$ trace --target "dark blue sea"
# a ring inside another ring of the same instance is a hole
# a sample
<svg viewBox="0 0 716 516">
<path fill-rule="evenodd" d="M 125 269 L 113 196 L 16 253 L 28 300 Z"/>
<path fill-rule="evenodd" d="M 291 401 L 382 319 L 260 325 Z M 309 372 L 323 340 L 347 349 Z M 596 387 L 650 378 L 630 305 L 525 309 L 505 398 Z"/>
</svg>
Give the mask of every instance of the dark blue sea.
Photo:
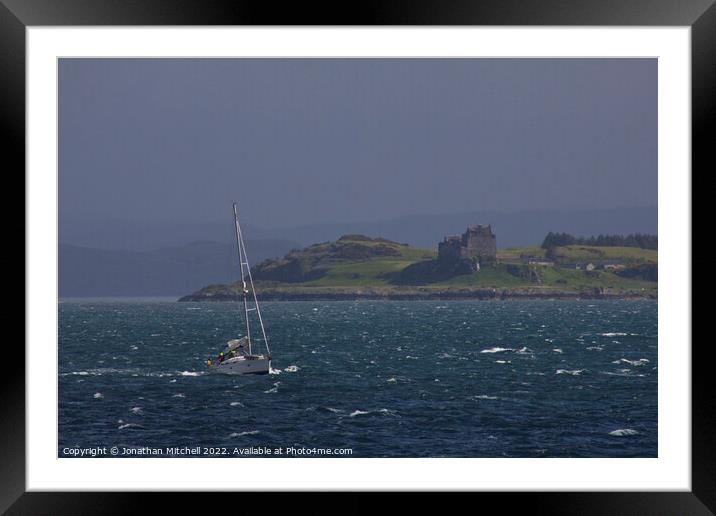
<svg viewBox="0 0 716 516">
<path fill-rule="evenodd" d="M 227 340 L 241 335 L 241 311 L 236 303 L 181 303 L 170 301 L 72 301 L 59 303 L 59 456 L 91 456 L 93 449 L 116 447 L 118 457 L 156 455 L 158 450 L 165 456 L 256 456 L 281 447 L 296 456 L 328 456 L 326 450 L 340 450 L 354 457 L 657 457 L 657 301 L 435 301 L 276 302 L 262 304 L 275 368 L 270 375 L 242 377 L 206 373 L 205 359 L 221 350 Z"/>
</svg>

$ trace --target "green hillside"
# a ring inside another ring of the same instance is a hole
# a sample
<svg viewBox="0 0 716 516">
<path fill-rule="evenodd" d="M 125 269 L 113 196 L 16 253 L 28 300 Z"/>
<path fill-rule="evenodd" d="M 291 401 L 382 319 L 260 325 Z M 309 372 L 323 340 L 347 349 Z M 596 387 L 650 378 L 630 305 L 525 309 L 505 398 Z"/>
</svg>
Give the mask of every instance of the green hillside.
<svg viewBox="0 0 716 516">
<path fill-rule="evenodd" d="M 527 247 L 499 250 L 496 265 L 482 267 L 479 271 L 442 277 L 438 280 L 411 276 L 407 281 L 401 271 L 410 265 L 418 263 L 435 263 L 437 252 L 431 249 L 421 249 L 380 238 L 372 238 L 361 235 L 346 235 L 334 242 L 326 242 L 291 251 L 281 259 L 267 260 L 253 267 L 252 273 L 258 290 L 272 295 L 296 293 L 339 292 L 345 297 L 353 293 L 378 292 L 382 295 L 394 292 L 443 292 L 498 289 L 503 292 L 532 291 L 572 294 L 601 292 L 655 297 L 657 290 L 656 278 L 658 258 L 657 251 L 627 247 L 601 247 L 577 245 L 553 248 L 550 253 L 539 247 Z M 215 296 L 230 297 L 240 290 L 231 285 L 212 285 L 186 298 L 192 300 Z"/>
<path fill-rule="evenodd" d="M 512 248 L 498 251 L 498 261 L 519 261 L 521 256 L 529 256 L 538 257 L 546 260 L 550 259 L 556 263 L 575 262 L 582 262 L 587 263 L 597 261 L 614 260 L 624 264 L 649 263 L 658 263 L 658 251 L 654 250 L 631 247 L 603 247 L 579 245 L 554 247 L 553 255 L 548 258 L 546 250 L 538 246 L 528 247 Z"/>
<path fill-rule="evenodd" d="M 260 281 L 321 286 L 382 285 L 389 284 L 390 275 L 415 262 L 435 258 L 435 251 L 415 248 L 380 238 L 371 238 L 361 235 L 345 235 L 336 241 L 316 244 L 303 249 L 295 249 L 279 260 L 267 260 L 255 266 L 251 271 L 255 280 Z"/>
</svg>

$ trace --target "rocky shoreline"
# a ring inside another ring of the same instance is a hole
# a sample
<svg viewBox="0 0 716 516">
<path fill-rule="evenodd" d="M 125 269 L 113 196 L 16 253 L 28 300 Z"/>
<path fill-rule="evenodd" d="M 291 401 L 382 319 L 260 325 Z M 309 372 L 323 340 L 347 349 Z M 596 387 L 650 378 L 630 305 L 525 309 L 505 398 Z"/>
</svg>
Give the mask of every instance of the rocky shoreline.
<svg viewBox="0 0 716 516">
<path fill-rule="evenodd" d="M 598 288 L 581 291 L 560 290 L 545 288 L 498 289 L 490 288 L 468 289 L 400 288 L 297 288 L 288 289 L 282 288 L 269 288 L 258 291 L 261 301 L 341 301 L 364 300 L 515 300 L 550 299 L 576 300 L 585 299 L 658 299 L 658 294 L 654 291 L 629 291 Z M 229 302 L 242 300 L 239 293 L 228 289 L 203 289 L 195 293 L 180 298 L 178 302 Z"/>
</svg>

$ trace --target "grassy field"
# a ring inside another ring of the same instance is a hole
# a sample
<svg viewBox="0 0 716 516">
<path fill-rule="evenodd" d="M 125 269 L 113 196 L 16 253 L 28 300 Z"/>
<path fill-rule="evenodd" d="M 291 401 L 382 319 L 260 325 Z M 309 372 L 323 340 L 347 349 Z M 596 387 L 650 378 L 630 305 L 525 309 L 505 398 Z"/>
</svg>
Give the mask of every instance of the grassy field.
<svg viewBox="0 0 716 516">
<path fill-rule="evenodd" d="M 631 247 L 604 247 L 577 245 L 556 247 L 554 251 L 554 259 L 558 262 L 581 262 L 618 261 L 626 264 L 649 263 L 658 263 L 658 251 Z M 504 262 L 519 262 L 522 255 L 548 260 L 546 256 L 546 250 L 536 246 L 505 249 L 498 251 L 498 260 Z"/>
<path fill-rule="evenodd" d="M 627 264 L 642 263 L 658 263 L 658 251 L 631 247 L 601 247 L 574 245 L 572 246 L 560 247 L 556 248 L 556 256 L 560 259 L 583 262 L 595 260 L 616 260 Z"/>
<path fill-rule="evenodd" d="M 400 247 L 400 256 L 381 257 L 362 260 L 340 262 L 329 266 L 325 275 L 318 279 L 300 284 L 304 286 L 319 286 L 323 287 L 330 286 L 344 287 L 357 286 L 390 286 L 391 275 L 399 272 L 409 265 L 416 262 L 435 258 L 437 254 L 434 250 L 406 247 Z"/>
<path fill-rule="evenodd" d="M 529 277 L 522 277 L 510 271 L 509 263 L 499 263 L 492 267 L 484 267 L 476 273 L 456 276 L 448 280 L 425 284 L 425 288 L 446 288 L 508 288 L 551 287 L 557 289 L 579 290 L 598 288 L 607 288 L 621 290 L 656 290 L 657 283 L 621 277 L 609 271 L 591 271 L 568 269 L 557 266 L 521 265 L 523 273 L 530 268 L 535 272 Z M 435 252 L 428 250 L 413 250 L 410 256 L 373 259 L 342 263 L 331 266 L 323 277 L 312 281 L 291 284 L 300 287 L 392 287 L 392 274 L 397 273 L 405 267 L 417 261 L 434 258 Z"/>
<path fill-rule="evenodd" d="M 531 247 L 519 247 L 504 249 L 499 249 L 497 252 L 497 256 L 498 262 L 507 263 L 517 263 L 521 261 L 521 255 L 544 259 L 545 254 L 545 250 L 540 248 L 539 246 L 533 246 Z"/>
<path fill-rule="evenodd" d="M 475 273 L 456 276 L 448 280 L 426 284 L 425 287 L 444 288 L 454 287 L 459 288 L 510 288 L 551 287 L 556 289 L 577 290 L 600 288 L 607 288 L 620 290 L 655 290 L 657 286 L 656 282 L 651 282 L 620 277 L 612 272 L 604 271 L 590 271 L 567 269 L 551 266 L 533 266 L 540 279 L 536 280 L 517 276 L 509 272 L 506 264 L 498 264 L 493 267 L 485 267 Z M 385 272 L 396 272 L 409 263 L 395 260 L 374 260 L 358 264 L 344 264 L 331 269 L 328 274 L 321 279 L 295 285 L 307 287 L 314 286 L 359 287 L 382 286 L 387 287 L 392 285 L 388 275 L 387 279 Z"/>
</svg>

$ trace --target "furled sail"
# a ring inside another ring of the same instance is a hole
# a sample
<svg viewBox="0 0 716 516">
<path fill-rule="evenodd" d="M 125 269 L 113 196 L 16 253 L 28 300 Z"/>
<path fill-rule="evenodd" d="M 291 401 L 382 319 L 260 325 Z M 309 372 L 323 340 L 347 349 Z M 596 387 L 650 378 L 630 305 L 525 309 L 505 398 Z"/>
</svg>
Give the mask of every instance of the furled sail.
<svg viewBox="0 0 716 516">
<path fill-rule="evenodd" d="M 235 350 L 237 354 L 242 355 L 249 355 L 249 343 L 248 338 L 245 336 L 241 338 L 229 340 L 227 343 L 227 347 L 224 353 L 227 354 L 230 352 Z"/>
</svg>

